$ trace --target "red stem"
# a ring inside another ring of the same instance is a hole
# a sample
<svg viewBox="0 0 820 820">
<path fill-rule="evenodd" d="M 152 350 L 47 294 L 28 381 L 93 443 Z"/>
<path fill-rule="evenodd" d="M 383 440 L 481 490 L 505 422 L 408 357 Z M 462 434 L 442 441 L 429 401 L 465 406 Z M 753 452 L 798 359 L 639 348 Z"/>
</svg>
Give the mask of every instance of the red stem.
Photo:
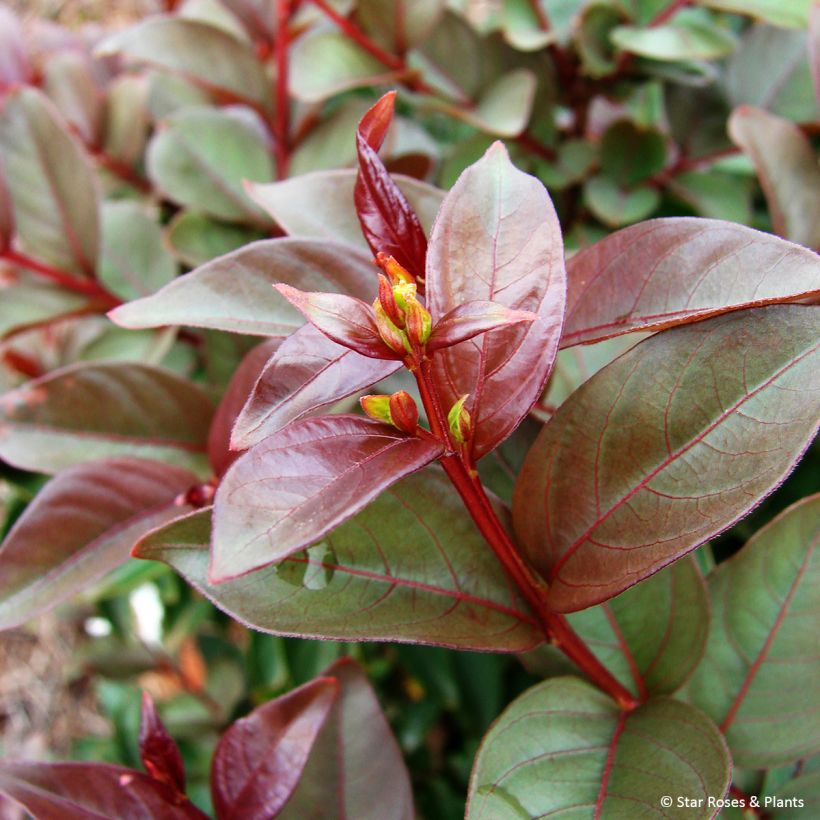
<svg viewBox="0 0 820 820">
<path fill-rule="evenodd" d="M 149 182 L 138 175 L 130 165 L 100 149 L 89 147 L 89 151 L 99 164 L 101 166 L 133 187 L 143 193 L 150 193 L 152 188 Z"/>
<path fill-rule="evenodd" d="M 539 0 L 530 0 L 530 5 L 533 13 L 537 20 L 540 29 L 545 32 L 550 31 L 551 27 L 550 21 L 546 13 L 541 6 Z"/>
<path fill-rule="evenodd" d="M 274 46 L 274 52 L 276 67 L 276 110 L 274 127 L 275 133 L 277 174 L 279 179 L 286 178 L 289 159 L 290 141 L 290 103 L 288 93 L 288 57 L 289 35 L 288 27 L 291 13 L 291 0 L 276 0 L 276 11 L 277 25 Z"/>
<path fill-rule="evenodd" d="M 0 253 L 0 257 L 16 265 L 24 267 L 66 289 L 96 298 L 106 307 L 114 307 L 120 305 L 121 301 L 97 282 L 93 280 L 82 279 L 65 271 L 47 264 L 27 255 L 8 248 Z"/>
<path fill-rule="evenodd" d="M 691 0 L 678 0 L 661 11 L 649 22 L 648 27 L 653 27 L 658 26 L 664 23 L 676 14 L 680 10 L 691 4 Z"/>
</svg>

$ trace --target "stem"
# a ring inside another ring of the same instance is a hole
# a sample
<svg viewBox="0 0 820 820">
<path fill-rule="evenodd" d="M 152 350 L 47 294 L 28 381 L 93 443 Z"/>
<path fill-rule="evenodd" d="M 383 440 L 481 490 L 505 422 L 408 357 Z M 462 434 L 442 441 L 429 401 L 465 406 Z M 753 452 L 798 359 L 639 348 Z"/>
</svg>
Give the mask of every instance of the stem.
<svg viewBox="0 0 820 820">
<path fill-rule="evenodd" d="M 664 23 L 676 14 L 680 10 L 691 4 L 691 0 L 677 0 L 659 12 L 648 24 L 648 27 L 653 27 L 658 26 Z"/>
<path fill-rule="evenodd" d="M 99 165 L 139 191 L 143 193 L 150 193 L 152 188 L 149 182 L 137 174 L 130 165 L 100 149 L 89 148 L 89 151 L 99 164 Z"/>
<path fill-rule="evenodd" d="M 289 36 L 288 27 L 291 10 L 291 0 L 276 0 L 276 18 L 277 26 L 275 38 L 274 49 L 276 68 L 276 110 L 274 126 L 276 146 L 276 162 L 278 179 L 286 178 L 289 159 L 290 143 L 289 139 L 290 123 L 290 104 L 288 94 L 288 54 Z"/>
<path fill-rule="evenodd" d="M 93 297 L 101 301 L 107 307 L 115 307 L 123 303 L 119 299 L 94 280 L 81 279 L 65 271 L 47 264 L 27 255 L 8 248 L 0 253 L 0 258 L 5 259 L 13 264 L 24 267 L 66 289 Z"/>
</svg>

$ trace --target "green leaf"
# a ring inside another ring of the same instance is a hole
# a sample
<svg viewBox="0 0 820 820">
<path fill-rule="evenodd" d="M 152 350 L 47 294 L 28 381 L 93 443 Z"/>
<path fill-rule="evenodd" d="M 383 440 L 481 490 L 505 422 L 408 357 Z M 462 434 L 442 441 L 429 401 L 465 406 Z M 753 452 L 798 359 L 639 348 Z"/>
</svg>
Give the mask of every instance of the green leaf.
<svg viewBox="0 0 820 820">
<path fill-rule="evenodd" d="M 662 170 L 666 162 L 666 141 L 661 133 L 655 129 L 639 127 L 628 120 L 621 120 L 609 127 L 604 134 L 601 143 L 601 167 L 604 173 L 620 185 L 628 187 L 645 179 Z"/>
<path fill-rule="evenodd" d="M 176 256 L 185 264 L 191 267 L 197 267 L 215 258 L 229 253 L 246 245 L 264 238 L 264 233 L 260 230 L 241 225 L 221 222 L 207 215 L 193 211 L 180 211 L 169 223 L 166 235 L 167 242 Z"/>
<path fill-rule="evenodd" d="M 125 74 L 113 79 L 107 89 L 103 126 L 105 152 L 132 166 L 142 159 L 147 141 L 149 128 L 149 119 L 147 107 L 147 82 L 144 77 Z"/>
<path fill-rule="evenodd" d="M 550 583 L 550 603 L 558 611 L 575 611 L 610 598 L 688 552 L 733 523 L 782 482 L 814 436 L 820 416 L 820 310 L 814 307 L 782 305 L 739 311 L 653 335 L 596 374 L 567 400 L 544 428 L 528 456 L 516 486 L 513 507 L 514 525 L 530 559 Z"/>
<path fill-rule="evenodd" d="M 817 156 L 807 138 L 796 125 L 759 109 L 743 105 L 733 113 L 728 124 L 730 136 L 751 159 L 755 166 L 768 203 L 774 232 L 813 249 L 820 246 L 820 168 Z"/>
<path fill-rule="evenodd" d="M 820 602 L 820 495 L 813 495 L 792 506 L 755 535 L 741 551 L 717 568 L 708 578 L 714 616 L 704 657 L 687 688 L 688 698 L 719 722 L 737 765 L 762 769 L 785 764 L 820 752 L 820 691 L 816 685 L 817 632 L 816 617 Z"/>
<path fill-rule="evenodd" d="M 705 715 L 690 706 L 669 698 L 653 699 L 631 712 L 623 712 L 604 694 L 579 678 L 564 677 L 548 680 L 526 691 L 503 712 L 482 741 L 470 780 L 466 820 L 510 820 L 549 816 L 625 818 L 660 816 L 677 820 L 712 819 L 716 811 L 707 805 L 707 799 L 721 797 L 729 786 L 731 762 L 719 731 Z M 704 801 L 700 808 L 662 807 L 661 798 L 682 796 Z"/>
<path fill-rule="evenodd" d="M 574 33 L 579 56 L 586 73 L 595 78 L 606 76 L 616 69 L 616 57 L 611 34 L 624 20 L 622 13 L 612 6 L 597 2 L 584 7 L 580 14 Z"/>
<path fill-rule="evenodd" d="M 617 228 L 644 219 L 652 214 L 660 203 L 660 196 L 656 188 L 645 186 L 625 189 L 609 176 L 597 175 L 586 181 L 583 188 L 583 197 L 586 204 L 597 218 L 610 227 Z"/>
<path fill-rule="evenodd" d="M 248 117 L 209 108 L 187 108 L 171 116 L 149 145 L 147 156 L 148 173 L 155 186 L 168 198 L 180 205 L 195 208 L 220 219 L 265 226 L 269 223 L 247 197 L 241 183 L 246 179 L 262 182 L 271 181 L 275 175 L 269 147 L 264 140 L 259 121 Z"/>
<path fill-rule="evenodd" d="M 668 190 L 692 207 L 698 215 L 707 218 L 720 219 L 742 224 L 746 224 L 752 221 L 751 197 L 752 191 L 751 181 L 746 177 L 714 170 L 707 171 L 693 171 L 675 175 L 668 183 Z"/>
<path fill-rule="evenodd" d="M 379 85 L 392 82 L 395 73 L 343 34 L 335 31 L 317 31 L 303 36 L 295 41 L 290 51 L 289 91 L 296 99 L 309 103 L 320 102 L 340 92 L 364 86 Z"/>
<path fill-rule="evenodd" d="M 172 463 L 198 470 L 206 466 L 205 447 L 213 407 L 200 390 L 171 372 L 134 363 L 98 363 L 69 365 L 54 371 L 0 397 L 0 457 L 22 469 L 50 473 L 84 462 L 129 455 Z"/>
<path fill-rule="evenodd" d="M 93 63 L 89 55 L 83 51 L 65 49 L 54 53 L 48 57 L 43 68 L 42 88 L 60 113 L 63 119 L 80 137 L 86 145 L 95 145 L 99 142 L 102 119 L 103 95 L 95 79 Z"/>
<path fill-rule="evenodd" d="M 344 640 L 374 640 L 422 643 L 491 651 L 523 651 L 541 643 L 544 634 L 516 595 L 453 488 L 438 469 L 429 469 L 400 481 L 320 543 L 279 564 L 218 585 L 207 585 L 210 512 L 204 510 L 146 536 L 138 546 L 139 557 L 166 561 L 222 609 L 244 623 L 274 634 Z"/>
<path fill-rule="evenodd" d="M 746 33 L 739 48 L 728 63 L 726 75 L 726 91 L 732 107 L 745 104 L 757 107 L 794 122 L 808 122 L 818 118 L 818 103 L 813 89 L 806 33 L 802 31 L 785 30 L 765 25 L 755 25 Z"/>
<path fill-rule="evenodd" d="M 302 316 L 271 286 L 279 281 L 312 291 L 341 292 L 371 301 L 376 287 L 374 268 L 369 255 L 348 246 L 325 241 L 292 239 L 272 239 L 253 243 L 203 265 L 185 276 L 176 279 L 155 294 L 124 305 L 108 313 L 115 323 L 130 329 L 176 325 L 203 327 L 245 334 L 285 337 L 304 323 Z"/>
<path fill-rule="evenodd" d="M 125 29 L 107 38 L 97 49 L 99 55 L 119 54 L 127 59 L 174 72 L 208 90 L 228 92 L 236 99 L 267 107 L 269 103 L 271 86 L 261 63 L 254 54 L 249 43 L 244 43 L 222 30 L 204 23 L 178 18 L 157 16 Z"/>
<path fill-rule="evenodd" d="M 14 210 L 17 231 L 24 247 L 35 256 L 60 268 L 77 274 L 92 275 L 97 257 L 99 240 L 98 213 L 98 190 L 95 174 L 86 153 L 61 123 L 53 106 L 42 93 L 32 88 L 24 88 L 7 96 L 0 118 L 0 147 L 3 153 L 5 175 Z"/>
<path fill-rule="evenodd" d="M 446 6 L 446 0 L 358 0 L 356 7 L 356 19 L 364 30 L 378 43 L 389 52 L 400 54 L 422 43 L 440 21 Z"/>
<path fill-rule="evenodd" d="M 186 470 L 141 459 L 120 458 L 72 467 L 50 481 L 20 517 L 0 547 L 0 629 L 13 628 L 50 609 L 85 588 L 128 559 L 131 546 L 143 534 L 189 511 L 190 507 L 174 505 L 175 498 L 196 483 L 196 476 Z"/>
<path fill-rule="evenodd" d="M 104 203 L 102 214 L 102 247 L 98 275 L 103 285 L 122 299 L 128 300 L 151 294 L 173 279 L 177 272 L 176 264 L 164 246 L 162 232 L 157 222 L 138 203 L 126 201 Z"/>
<path fill-rule="evenodd" d="M 59 316 L 82 311 L 88 303 L 88 297 L 53 286 L 24 280 L 0 287 L 0 339 L 12 332 L 47 321 Z"/>
<path fill-rule="evenodd" d="M 697 0 L 699 4 L 713 9 L 747 15 L 764 21 L 776 26 L 795 28 L 805 28 L 812 0 L 756 0 Z"/>
<path fill-rule="evenodd" d="M 353 168 L 303 174 L 283 181 L 266 184 L 250 184 L 246 186 L 248 196 L 262 208 L 290 235 L 295 237 L 323 239 L 349 243 L 369 252 L 369 248 L 363 236 L 361 227 L 352 204 L 354 187 L 357 173 Z M 428 184 L 404 175 L 393 175 L 394 180 L 417 214 L 425 230 L 429 233 L 445 192 Z"/>
<path fill-rule="evenodd" d="M 619 48 L 642 57 L 665 61 L 708 60 L 720 58 L 734 51 L 738 43 L 736 37 L 728 30 L 707 22 L 690 19 L 684 21 L 679 18 L 673 23 L 645 28 L 633 26 L 618 26 L 611 33 L 612 42 Z"/>
</svg>

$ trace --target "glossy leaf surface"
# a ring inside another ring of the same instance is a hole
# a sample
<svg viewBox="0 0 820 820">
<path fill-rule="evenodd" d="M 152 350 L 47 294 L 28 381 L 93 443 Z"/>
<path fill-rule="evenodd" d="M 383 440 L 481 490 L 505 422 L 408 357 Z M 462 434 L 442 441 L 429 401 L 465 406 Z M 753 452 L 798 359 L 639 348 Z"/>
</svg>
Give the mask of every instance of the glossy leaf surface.
<svg viewBox="0 0 820 820">
<path fill-rule="evenodd" d="M 289 423 L 311 415 L 345 397 L 361 391 L 399 369 L 401 363 L 365 357 L 332 341 L 311 325 L 305 325 L 285 340 L 264 366 L 236 420 L 232 438 L 235 447 L 246 448 L 279 430 Z"/>
<path fill-rule="evenodd" d="M 391 484 L 434 460 L 443 451 L 440 443 L 410 437 L 374 420 L 350 415 L 338 415 L 305 420 L 292 424 L 266 439 L 236 461 L 224 476 L 216 495 L 212 558 L 210 578 L 218 583 L 278 561 L 314 543 L 360 510 Z"/>
<path fill-rule="evenodd" d="M 186 512 L 188 508 L 174 505 L 174 499 L 196 482 L 196 477 L 185 470 L 144 460 L 127 458 L 100 461 L 71 468 L 50 481 L 19 518 L 0 547 L 0 629 L 16 626 L 53 607 L 97 580 L 110 570 L 125 562 L 135 541 L 148 531 Z"/>
<path fill-rule="evenodd" d="M 332 665 L 322 674 L 335 680 L 339 687 L 339 696 L 315 743 L 300 781 L 279 817 L 283 820 L 301 820 L 308 817 L 321 817 L 325 820 L 344 820 L 351 817 L 360 820 L 411 820 L 415 817 L 410 779 L 399 747 L 381 708 L 376 695 L 361 667 L 349 658 L 343 658 Z"/>
<path fill-rule="evenodd" d="M 817 635 L 816 627 L 820 598 L 820 495 L 811 496 L 792 506 L 756 534 L 741 551 L 720 566 L 707 578 L 714 612 L 706 653 L 687 688 L 688 698 L 720 723 L 737 765 L 758 768 L 776 767 L 820 752 L 820 693 L 816 684 Z"/>
<path fill-rule="evenodd" d="M 334 680 L 323 676 L 259 707 L 245 717 L 232 724 L 219 740 L 213 758 L 211 780 L 214 807 L 219 820 L 264 820 L 277 816 L 296 788 L 318 734 L 327 720 L 338 693 L 338 686 Z"/>
<path fill-rule="evenodd" d="M 820 292 L 820 261 L 815 253 L 753 229 L 721 221 L 689 218 L 656 219 L 618 231 L 573 256 L 568 263 L 567 313 L 561 347 L 596 341 L 634 331 L 653 330 L 699 320 L 733 310 L 773 302 L 796 300 Z"/>
<path fill-rule="evenodd" d="M 217 329 L 254 335 L 287 336 L 304 323 L 301 316 L 271 285 L 282 282 L 317 291 L 340 291 L 363 299 L 372 298 L 376 288 L 375 270 L 367 255 L 348 246 L 315 240 L 275 239 L 256 242 L 210 262 L 183 277 L 178 278 L 152 296 L 121 306 L 108 314 L 116 324 L 133 329 L 176 324 Z"/>
<path fill-rule="evenodd" d="M 162 560 L 172 566 L 220 607 L 242 622 L 275 634 L 345 640 L 372 640 L 410 642 L 492 651 L 524 651 L 542 643 L 544 635 L 502 572 L 447 478 L 440 471 L 429 469 L 393 485 L 354 518 L 332 532 L 321 543 L 278 564 L 216 586 L 207 584 L 210 535 L 210 511 L 204 510 L 146 536 L 137 547 L 138 557 Z"/>
<path fill-rule="evenodd" d="M 98 193 L 95 175 L 86 154 L 61 123 L 53 106 L 42 93 L 32 88 L 24 88 L 11 95 L 5 102 L 0 119 L 0 135 L 6 180 L 13 204 L 16 227 L 25 248 L 37 257 L 75 274 L 88 276 L 93 272 L 97 257 L 99 240 Z"/>
<path fill-rule="evenodd" d="M 637 813 L 683 820 L 714 818 L 716 811 L 707 805 L 707 798 L 724 794 L 729 784 L 731 765 L 728 752 L 717 728 L 702 712 L 671 698 L 653 699 L 627 714 L 605 695 L 579 678 L 560 677 L 543 682 L 524 693 L 502 713 L 483 740 L 471 776 L 467 812 L 467 820 L 537 817 L 559 814 L 578 817 L 635 817 Z M 700 808 L 661 808 L 661 797 L 681 795 L 704 802 Z"/>
<path fill-rule="evenodd" d="M 51 473 L 72 465 L 101 458 L 130 455 L 170 462 L 195 469 L 202 467 L 209 426 L 213 408 L 208 398 L 196 387 L 169 371 L 134 363 L 99 362 L 73 365 L 52 372 L 0 397 L 0 457 L 23 469 Z"/>
<path fill-rule="evenodd" d="M 181 794 L 185 794 L 185 774 L 182 756 L 177 745 L 164 726 L 151 697 L 147 692 L 143 692 L 141 707 L 140 733 L 139 737 L 140 757 L 146 770 L 154 779 L 165 783 L 178 790 Z"/>
<path fill-rule="evenodd" d="M 427 266 L 428 305 L 435 322 L 462 303 L 475 300 L 498 302 L 511 309 L 532 311 L 540 318 L 531 324 L 521 324 L 473 339 L 439 352 L 433 360 L 434 376 L 445 406 L 450 408 L 463 393 L 471 394 L 470 409 L 475 424 L 474 455 L 480 457 L 509 435 L 541 393 L 553 363 L 562 324 L 565 294 L 565 277 L 560 227 L 548 195 L 540 182 L 512 167 L 503 145 L 494 144 L 480 161 L 464 172 L 445 199 L 431 237 Z"/>
<path fill-rule="evenodd" d="M 608 599 L 686 553 L 736 521 L 783 480 L 813 438 L 820 416 L 820 366 L 818 348 L 819 310 L 803 306 L 774 306 L 730 314 L 651 336 L 598 373 L 570 397 L 547 424 L 531 450 L 516 485 L 513 509 L 515 528 L 532 562 L 550 581 L 550 602 L 558 611 L 574 611 Z"/>
<path fill-rule="evenodd" d="M 533 322 L 538 319 L 537 315 L 526 311 L 512 310 L 494 302 L 471 301 L 458 306 L 443 317 L 434 327 L 427 345 L 430 352 L 457 344 L 489 331 L 516 324 Z"/>
</svg>

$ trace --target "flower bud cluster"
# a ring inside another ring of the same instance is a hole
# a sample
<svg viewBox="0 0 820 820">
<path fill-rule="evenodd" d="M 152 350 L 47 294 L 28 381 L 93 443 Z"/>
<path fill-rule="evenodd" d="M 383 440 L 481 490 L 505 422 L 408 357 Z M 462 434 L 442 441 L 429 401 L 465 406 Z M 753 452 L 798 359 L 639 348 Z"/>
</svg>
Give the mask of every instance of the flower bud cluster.
<svg viewBox="0 0 820 820">
<path fill-rule="evenodd" d="M 378 330 L 382 339 L 394 352 L 412 354 L 422 352 L 432 332 L 432 317 L 417 298 L 417 288 L 412 276 L 391 256 L 379 252 L 376 261 L 387 275 L 379 274 L 379 295 L 373 305 Z"/>
<path fill-rule="evenodd" d="M 401 431 L 415 436 L 418 426 L 419 413 L 414 399 L 405 391 L 401 390 L 391 395 L 369 395 L 361 398 L 359 403 L 367 416 L 395 427 Z"/>
</svg>

